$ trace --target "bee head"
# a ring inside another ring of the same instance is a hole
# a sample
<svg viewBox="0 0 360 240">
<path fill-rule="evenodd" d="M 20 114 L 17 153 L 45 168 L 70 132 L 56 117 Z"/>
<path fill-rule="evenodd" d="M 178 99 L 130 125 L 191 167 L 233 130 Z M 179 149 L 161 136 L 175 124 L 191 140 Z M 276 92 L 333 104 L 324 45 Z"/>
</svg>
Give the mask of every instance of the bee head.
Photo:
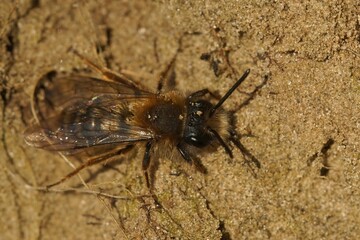
<svg viewBox="0 0 360 240">
<path fill-rule="evenodd" d="M 193 101 L 191 98 L 188 98 L 187 103 L 187 116 L 185 124 L 184 134 L 183 136 L 186 143 L 198 147 L 204 147 L 208 145 L 211 139 L 210 133 L 207 129 L 207 121 L 210 117 L 210 112 L 213 107 L 211 103 L 207 101 L 202 99 Z"/>
<path fill-rule="evenodd" d="M 209 120 L 216 114 L 216 112 L 227 99 L 235 90 L 246 78 L 251 70 L 246 70 L 242 76 L 228 91 L 218 102 L 218 103 L 214 105 L 208 101 L 200 98 L 210 91 L 206 89 L 196 92 L 187 97 L 186 106 L 187 111 L 185 124 L 183 134 L 183 138 L 186 143 L 193 146 L 200 148 L 207 146 L 215 137 L 218 138 L 220 137 L 216 130 L 211 128 L 208 124 Z"/>
</svg>

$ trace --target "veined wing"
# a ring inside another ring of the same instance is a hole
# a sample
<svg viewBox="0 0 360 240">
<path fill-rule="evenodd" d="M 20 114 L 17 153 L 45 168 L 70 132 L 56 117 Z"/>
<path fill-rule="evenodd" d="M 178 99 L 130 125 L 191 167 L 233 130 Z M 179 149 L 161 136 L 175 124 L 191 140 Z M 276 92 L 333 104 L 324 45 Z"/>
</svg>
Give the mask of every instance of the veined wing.
<svg viewBox="0 0 360 240">
<path fill-rule="evenodd" d="M 134 125 L 131 120 L 132 115 L 125 106 L 120 103 L 112 102 L 113 106 L 109 106 L 110 101 L 103 102 L 102 100 L 89 103 L 78 102 L 74 105 L 64 109 L 59 115 L 48 119 L 45 122 L 30 128 L 25 133 L 25 139 L 28 144 L 32 146 L 42 148 L 47 150 L 66 151 L 74 149 L 85 148 L 99 145 L 128 143 L 140 141 L 145 141 L 153 138 L 154 136 L 152 132 L 143 127 Z"/>
<path fill-rule="evenodd" d="M 133 115 L 129 105 L 157 97 L 154 94 L 123 83 L 113 82 L 108 82 L 97 78 L 76 76 L 68 76 L 66 77 L 60 77 L 41 79 L 36 87 L 34 94 L 34 108 L 39 121 L 39 124 L 29 128 L 25 133 L 25 140 L 29 145 L 49 150 L 62 151 L 66 151 L 103 145 L 124 144 L 140 141 L 144 141 L 154 138 L 153 133 L 143 127 L 137 125 L 131 120 Z"/>
<path fill-rule="evenodd" d="M 67 75 L 51 72 L 41 78 L 36 86 L 33 98 L 36 115 L 41 118 L 41 117 L 48 118 L 57 114 L 68 106 L 72 105 L 76 102 L 85 102 L 102 96 L 106 96 L 110 99 L 123 100 L 151 98 L 157 97 L 149 91 L 137 88 L 130 80 L 124 80 L 121 82 L 112 82 L 97 78 L 87 76 L 71 75 L 67 76 Z"/>
<path fill-rule="evenodd" d="M 90 131 L 79 133 L 70 131 L 60 128 L 56 131 L 54 131 L 47 129 L 39 128 L 39 125 L 34 127 L 30 128 L 25 132 L 25 141 L 31 146 L 47 150 L 58 151 L 63 151 L 70 152 L 76 149 L 85 148 L 107 144 L 130 144 L 134 142 L 144 141 L 152 139 L 154 137 L 152 133 L 136 127 L 126 128 L 122 128 L 115 132 L 103 131 Z"/>
</svg>

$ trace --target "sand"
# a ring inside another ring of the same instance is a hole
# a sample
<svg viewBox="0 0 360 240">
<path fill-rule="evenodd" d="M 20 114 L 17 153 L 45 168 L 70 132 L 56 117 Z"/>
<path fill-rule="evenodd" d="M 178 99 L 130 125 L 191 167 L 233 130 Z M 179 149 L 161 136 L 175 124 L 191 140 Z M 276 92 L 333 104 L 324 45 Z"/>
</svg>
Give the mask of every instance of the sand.
<svg viewBox="0 0 360 240">
<path fill-rule="evenodd" d="M 298 3 L 291 1 L 266 3 L 260 1 L 135 1 L 20 1 L 16 3 L 3 0 L 0 4 L 0 93 L 1 98 L 0 157 L 1 168 L 0 181 L 0 239 L 280 239 L 356 239 L 360 234 L 360 164 L 360 46 L 360 6 L 353 1 L 332 1 L 325 3 L 311 0 Z M 34 87 L 41 76 L 52 70 L 68 72 L 87 67 L 82 61 L 68 50 L 74 48 L 93 61 L 115 71 L 130 70 L 143 78 L 149 88 L 156 89 L 158 76 L 175 54 L 180 37 L 187 33 L 192 33 L 183 38 L 182 51 L 178 54 L 175 68 L 177 88 L 186 94 L 206 87 L 222 96 L 247 67 L 251 69 L 250 76 L 223 106 L 226 110 L 235 111 L 237 131 L 242 135 L 241 142 L 261 162 L 261 168 L 246 160 L 239 150 L 232 146 L 235 157 L 231 160 L 221 148 L 203 155 L 202 162 L 209 172 L 205 175 L 197 172 L 183 161 L 160 158 L 153 172 L 155 190 L 162 207 L 157 207 L 149 196 L 141 170 L 142 148 L 111 164 L 95 166 L 82 171 L 80 175 L 87 180 L 90 190 L 83 186 L 77 176 L 47 192 L 40 188 L 59 179 L 73 169 L 58 154 L 28 147 L 23 139 L 23 132 L 34 122 L 29 106 Z M 101 46 L 101 53 L 96 53 L 96 46 Z"/>
</svg>

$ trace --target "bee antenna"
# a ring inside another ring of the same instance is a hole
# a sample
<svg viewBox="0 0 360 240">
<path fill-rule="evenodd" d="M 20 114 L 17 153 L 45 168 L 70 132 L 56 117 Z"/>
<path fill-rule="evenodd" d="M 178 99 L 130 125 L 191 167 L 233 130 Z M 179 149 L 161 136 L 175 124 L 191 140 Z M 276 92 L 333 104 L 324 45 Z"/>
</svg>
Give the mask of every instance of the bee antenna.
<svg viewBox="0 0 360 240">
<path fill-rule="evenodd" d="M 246 78 L 249 74 L 250 73 L 250 69 L 247 69 L 244 73 L 239 79 L 228 91 L 219 101 L 210 111 L 210 118 L 215 112 L 227 99 L 237 88 Z"/>
</svg>

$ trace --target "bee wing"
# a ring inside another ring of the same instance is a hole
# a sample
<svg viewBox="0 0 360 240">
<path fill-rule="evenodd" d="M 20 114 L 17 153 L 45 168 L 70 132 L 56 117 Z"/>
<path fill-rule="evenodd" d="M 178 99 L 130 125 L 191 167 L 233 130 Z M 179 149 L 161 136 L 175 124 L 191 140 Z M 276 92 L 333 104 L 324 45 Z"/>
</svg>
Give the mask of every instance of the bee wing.
<svg viewBox="0 0 360 240">
<path fill-rule="evenodd" d="M 84 102 L 102 96 L 119 100 L 124 99 L 134 99 L 155 98 L 154 94 L 146 90 L 137 88 L 134 83 L 129 80 L 123 79 L 121 82 L 109 81 L 97 78 L 87 76 L 73 75 L 68 76 L 54 72 L 50 72 L 42 78 L 39 81 L 34 91 L 33 102 L 34 100 L 34 109 L 37 116 L 41 118 L 49 118 L 49 116 L 54 116 L 68 106 L 80 101 Z"/>
<path fill-rule="evenodd" d="M 141 128 L 130 126 L 124 126 L 115 131 L 103 131 L 95 130 L 83 132 L 68 130 L 75 127 L 79 127 L 79 124 L 68 124 L 68 125 L 55 131 L 43 128 L 38 125 L 30 128 L 25 133 L 25 140 L 28 145 L 35 147 L 55 151 L 65 151 L 70 153 L 74 150 L 108 144 L 112 145 L 116 144 L 128 144 L 135 142 L 150 140 L 154 137 L 152 133 Z"/>
<path fill-rule="evenodd" d="M 63 151 L 67 151 L 71 152 L 72 150 L 110 144 L 128 144 L 132 142 L 151 140 L 154 136 L 152 132 L 129 121 L 132 115 L 131 110 L 127 107 L 131 104 L 157 96 L 145 90 L 141 90 L 134 86 L 125 82 L 111 82 L 100 79 L 89 77 L 78 76 L 50 77 L 48 76 L 40 80 L 34 91 L 34 109 L 39 121 L 37 125 L 29 128 L 25 133 L 25 141 L 30 145 L 48 150 Z"/>
<path fill-rule="evenodd" d="M 74 149 L 90 147 L 98 145 L 121 143 L 129 143 L 137 141 L 143 141 L 151 139 L 154 137 L 153 133 L 146 129 L 132 124 L 127 120 L 128 114 L 127 109 L 123 109 L 122 102 L 118 102 L 114 98 L 110 103 L 109 96 L 106 96 L 107 99 L 103 101 L 104 96 L 97 98 L 98 101 L 92 103 L 79 101 L 69 107 L 64 109 L 60 114 L 28 129 L 25 133 L 25 140 L 29 145 L 49 150 L 64 151 Z M 111 103 L 112 107 L 108 105 Z"/>
</svg>

